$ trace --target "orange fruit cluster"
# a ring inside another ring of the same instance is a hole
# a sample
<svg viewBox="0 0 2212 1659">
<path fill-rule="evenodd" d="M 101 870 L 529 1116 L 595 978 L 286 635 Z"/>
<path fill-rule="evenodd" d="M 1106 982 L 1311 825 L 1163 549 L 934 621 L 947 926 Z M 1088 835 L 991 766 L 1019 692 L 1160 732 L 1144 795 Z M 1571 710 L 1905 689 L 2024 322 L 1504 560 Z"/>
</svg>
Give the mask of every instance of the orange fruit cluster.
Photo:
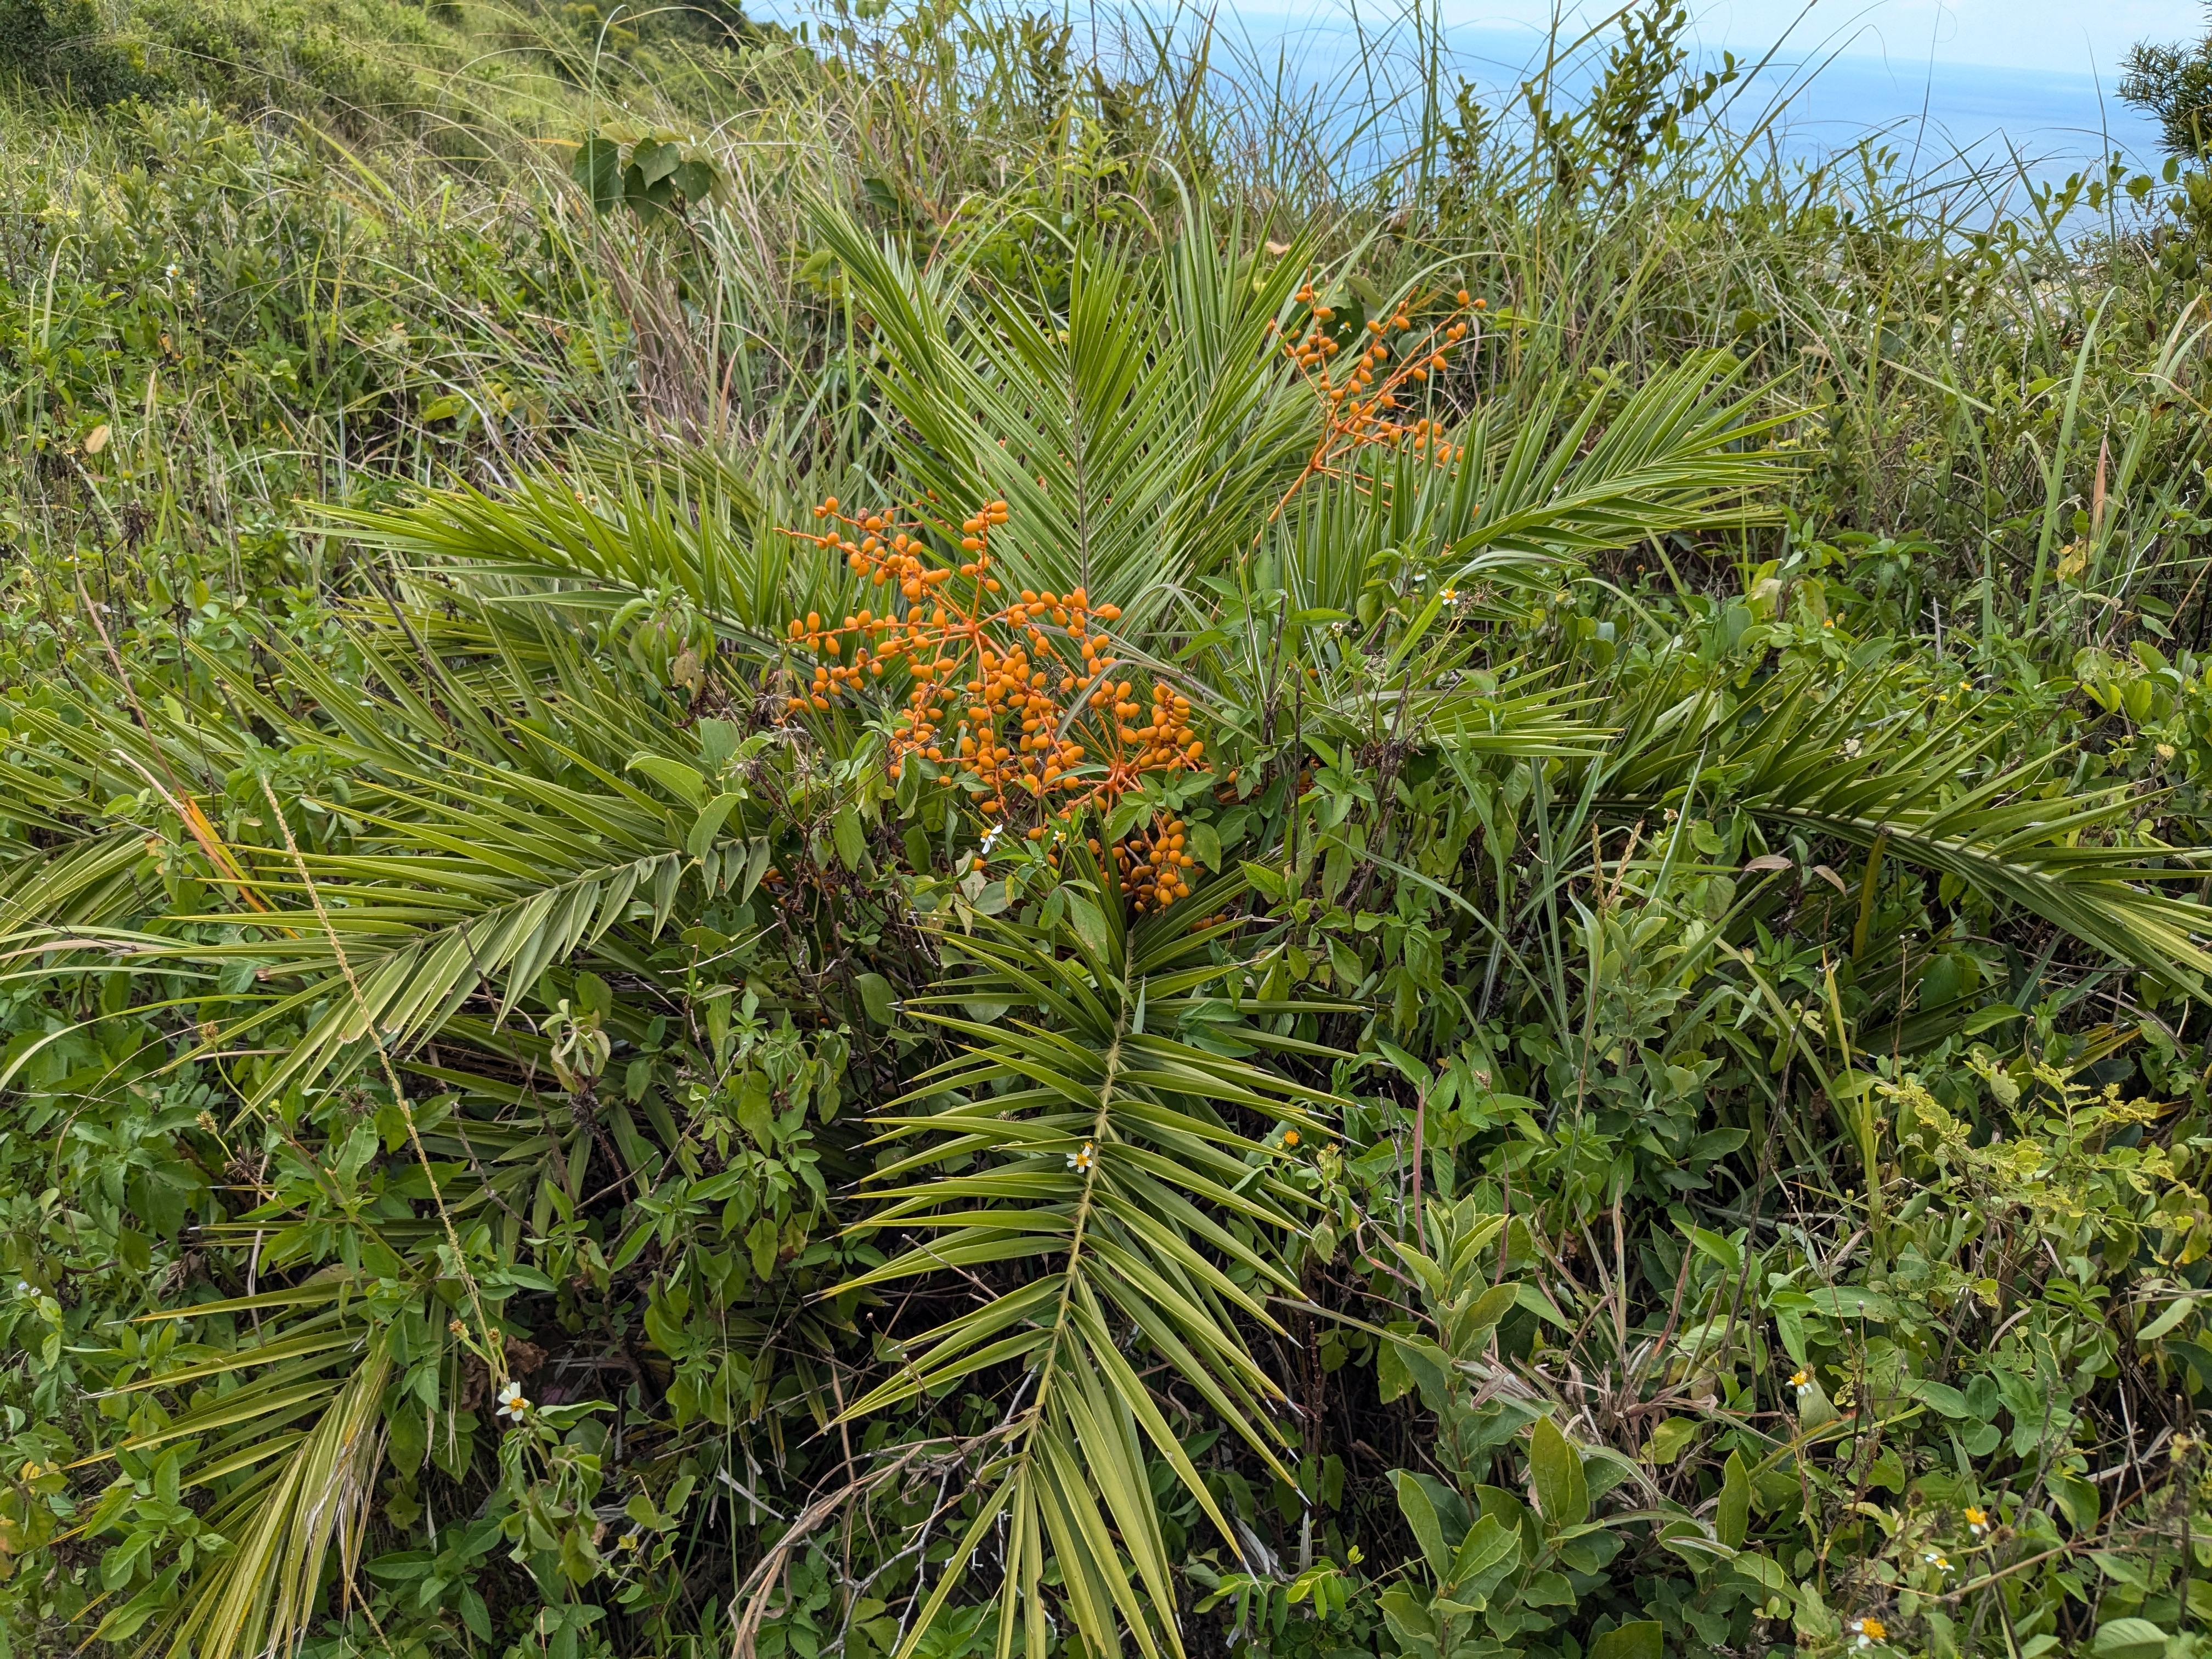
<svg viewBox="0 0 2212 1659">
<path fill-rule="evenodd" d="M 1118 607 L 1092 603 L 1085 591 L 1006 592 L 994 571 L 990 538 L 1010 517 L 1006 501 L 990 501 L 953 526 L 875 514 L 852 517 L 831 497 L 813 510 L 821 532 L 786 532 L 842 556 L 850 569 L 885 592 L 886 611 L 860 610 L 833 623 L 816 612 L 788 622 L 788 643 L 816 655 L 811 681 L 796 701 L 818 710 L 902 667 L 910 681 L 890 744 L 892 776 L 917 763 L 942 787 L 972 781 L 979 809 L 1000 828 L 1026 819 L 1025 839 L 1043 842 L 1090 806 L 1107 812 L 1147 775 L 1206 769 L 1206 749 L 1188 696 L 1157 681 L 1141 697 L 1135 683 L 1113 675 L 1121 661 L 1103 626 L 1120 621 Z M 933 540 L 957 544 L 958 559 L 937 555 Z"/>
<path fill-rule="evenodd" d="M 1160 911 L 1191 892 L 1189 872 L 1195 866 L 1195 859 L 1186 848 L 1186 824 L 1179 818 L 1157 819 L 1150 832 L 1140 830 L 1112 847 L 1119 880 L 1135 915 Z M 1088 843 L 1093 855 L 1104 856 L 1101 843 L 1094 837 Z"/>
<path fill-rule="evenodd" d="M 1345 349 L 1328 327 L 1337 314 L 1307 283 L 1295 298 L 1310 309 L 1304 334 L 1284 337 L 1282 350 L 1322 403 L 1326 417 L 1314 453 L 1299 481 L 1328 469 L 1334 459 L 1362 447 L 1385 445 L 1413 450 L 1441 466 L 1455 459 L 1460 450 L 1446 440 L 1442 424 L 1428 417 L 1402 420 L 1401 403 L 1412 396 L 1412 388 L 1449 367 L 1453 351 L 1465 343 L 1485 302 L 1460 289 L 1442 318 L 1417 326 L 1413 313 L 1423 307 L 1423 296 L 1409 294 L 1398 300 L 1387 319 L 1370 319 L 1366 324 L 1366 343 L 1347 367 L 1335 361 Z"/>
</svg>

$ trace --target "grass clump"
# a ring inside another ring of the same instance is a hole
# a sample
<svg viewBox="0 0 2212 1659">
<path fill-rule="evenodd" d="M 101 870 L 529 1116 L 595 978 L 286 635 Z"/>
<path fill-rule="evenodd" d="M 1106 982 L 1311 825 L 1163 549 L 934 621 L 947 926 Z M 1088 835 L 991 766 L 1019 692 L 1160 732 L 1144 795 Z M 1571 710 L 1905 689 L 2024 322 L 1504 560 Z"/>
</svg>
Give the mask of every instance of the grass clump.
<svg viewBox="0 0 2212 1659">
<path fill-rule="evenodd" d="M 958 1656 L 1109 1653 L 1571 1659 L 1776 1651 L 2185 1659 L 2203 1644 L 2206 1574 L 2207 990 L 2203 174 L 2097 169 L 2048 188 L 1971 166 L 1912 178 L 1875 145 L 1784 166 L 1757 74 L 1692 64 L 1663 8 L 1500 106 L 1444 81 L 1418 26 L 1375 39 L 1358 85 L 1274 84 L 1200 28 L 1091 39 L 1053 19 L 947 3 L 766 30 L 730 14 L 142 5 L 100 28 L 25 9 L 0 161 L 0 1614 L 15 1651 Z M 61 42 L 138 77 L 97 96 Z"/>
</svg>

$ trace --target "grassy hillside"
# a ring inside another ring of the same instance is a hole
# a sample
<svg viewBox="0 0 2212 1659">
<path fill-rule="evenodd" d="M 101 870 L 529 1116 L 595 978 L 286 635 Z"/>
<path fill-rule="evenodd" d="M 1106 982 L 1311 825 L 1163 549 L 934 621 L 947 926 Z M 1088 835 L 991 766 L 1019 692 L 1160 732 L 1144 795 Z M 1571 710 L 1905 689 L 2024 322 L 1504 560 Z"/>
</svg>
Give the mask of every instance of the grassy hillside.
<svg viewBox="0 0 2212 1659">
<path fill-rule="evenodd" d="M 1503 108 L 1440 79 L 1298 92 L 1223 66 L 1200 30 L 1098 42 L 1048 17 L 950 3 L 772 30 L 703 10 L 0 1 L 0 1632 L 16 1653 L 911 1656 L 1634 1659 L 1767 1652 L 2191 1659 L 2212 1610 L 2208 1485 L 2206 878 L 2205 174 L 1911 178 L 1872 148 L 1785 167 L 1759 141 L 1765 86 L 1689 62 L 1678 14 L 1635 14 Z"/>
</svg>

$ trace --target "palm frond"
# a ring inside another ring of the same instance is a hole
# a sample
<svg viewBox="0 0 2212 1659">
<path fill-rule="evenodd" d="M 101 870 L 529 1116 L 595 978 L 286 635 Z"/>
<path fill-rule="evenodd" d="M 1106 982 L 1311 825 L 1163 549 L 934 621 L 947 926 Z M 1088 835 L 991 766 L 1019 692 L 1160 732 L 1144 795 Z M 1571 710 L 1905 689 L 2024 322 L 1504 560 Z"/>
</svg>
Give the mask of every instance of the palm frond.
<svg viewBox="0 0 2212 1659">
<path fill-rule="evenodd" d="M 2200 990 L 2212 974 L 2212 955 L 2198 941 L 2209 928 L 2204 908 L 2161 890 L 2203 878 L 2193 856 L 2147 846 L 2127 832 L 2143 799 L 2124 785 L 2065 796 L 2055 791 L 2051 757 L 2004 759 L 2008 730 L 1966 709 L 1923 721 L 1883 701 L 1887 678 L 1870 668 L 1830 684 L 1804 674 L 1777 676 L 1735 702 L 1711 686 L 1663 677 L 1630 702 L 1622 731 L 1593 782 L 1595 803 L 1612 814 L 1652 817 L 1722 799 L 1777 833 L 1831 837 L 1955 878 L 1973 890 L 2008 902 L 2112 957 L 2175 985 Z"/>
<path fill-rule="evenodd" d="M 992 921 L 980 934 L 943 937 L 957 972 L 941 994 L 908 1001 L 904 1012 L 963 1037 L 966 1051 L 924 1075 L 878 1120 L 888 1144 L 918 1143 L 873 1176 L 878 1207 L 863 1225 L 915 1241 L 841 1290 L 866 1290 L 957 1267 L 988 1271 L 1005 1286 L 981 1305 L 908 1341 L 899 1370 L 852 1405 L 853 1415 L 872 1413 L 991 1372 L 1019 1375 L 992 1455 L 979 1471 L 982 1510 L 900 1653 L 912 1653 L 991 1523 L 1008 1527 L 998 1650 L 1008 1653 L 1018 1621 L 1042 1631 L 1045 1560 L 1060 1564 L 1062 1607 L 1094 1652 L 1119 1652 L 1124 1630 L 1146 1656 L 1180 1649 L 1169 1561 L 1146 1470 L 1147 1455 L 1163 1460 L 1235 1549 L 1237 1541 L 1137 1366 L 1146 1349 L 1279 1473 L 1284 1437 L 1271 1419 L 1282 1389 L 1240 1334 L 1241 1323 L 1279 1331 L 1270 1304 L 1299 1293 L 1273 1243 L 1297 1237 L 1307 1200 L 1285 1174 L 1291 1156 L 1269 1130 L 1298 1126 L 1311 1141 L 1342 1103 L 1322 1090 L 1215 1050 L 1292 1005 L 1229 999 L 1249 969 L 1186 920 L 1226 902 L 1238 884 L 1221 881 L 1151 925 L 1125 927 L 1110 881 L 1090 870 L 1098 902 L 1076 896 L 1083 927 L 1054 933 Z M 979 1003 L 1008 1009 L 990 1024 L 965 1011 Z"/>
<path fill-rule="evenodd" d="M 138 1652 L 225 1659 L 293 1650 L 311 1630 L 323 1606 L 326 1562 L 336 1547 L 341 1598 L 350 1594 L 383 1443 L 383 1395 L 394 1364 L 387 1330 L 365 1322 L 352 1275 L 325 1273 L 298 1288 L 185 1310 L 278 1317 L 334 1300 L 339 1304 L 294 1319 L 252 1346 L 210 1349 L 112 1393 L 118 1396 L 214 1386 L 174 1418 L 162 1416 L 97 1458 L 178 1448 L 188 1454 L 174 1471 L 174 1492 L 210 1492 L 204 1524 L 222 1544 L 171 1600 L 173 1573 L 106 1615 L 96 1633 L 108 1641 L 136 1641 Z"/>
</svg>

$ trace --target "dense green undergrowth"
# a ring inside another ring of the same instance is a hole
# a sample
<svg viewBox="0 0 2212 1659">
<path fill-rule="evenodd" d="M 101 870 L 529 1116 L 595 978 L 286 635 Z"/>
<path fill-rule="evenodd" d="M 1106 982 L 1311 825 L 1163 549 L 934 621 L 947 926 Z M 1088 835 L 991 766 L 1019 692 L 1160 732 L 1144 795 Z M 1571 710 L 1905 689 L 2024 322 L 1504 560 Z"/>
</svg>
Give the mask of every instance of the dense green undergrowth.
<svg viewBox="0 0 2212 1659">
<path fill-rule="evenodd" d="M 0 110 L 0 1637 L 15 1651 L 907 1658 L 1105 1652 L 1571 1659 L 1794 1651 L 2189 1659 L 2212 1616 L 2212 1465 L 2195 1413 L 2212 1382 L 2203 778 L 2211 758 L 2201 172 L 1912 180 L 1871 149 L 1788 168 L 1740 143 L 1758 83 L 1695 74 L 1663 9 L 1601 42 L 1605 73 L 1489 110 L 1430 81 L 1390 107 L 1255 90 L 1141 36 L 1099 54 L 1050 20 L 948 6 L 776 32 L 722 15 L 392 7 L 89 9 L 0 0 L 15 97 Z"/>
</svg>

